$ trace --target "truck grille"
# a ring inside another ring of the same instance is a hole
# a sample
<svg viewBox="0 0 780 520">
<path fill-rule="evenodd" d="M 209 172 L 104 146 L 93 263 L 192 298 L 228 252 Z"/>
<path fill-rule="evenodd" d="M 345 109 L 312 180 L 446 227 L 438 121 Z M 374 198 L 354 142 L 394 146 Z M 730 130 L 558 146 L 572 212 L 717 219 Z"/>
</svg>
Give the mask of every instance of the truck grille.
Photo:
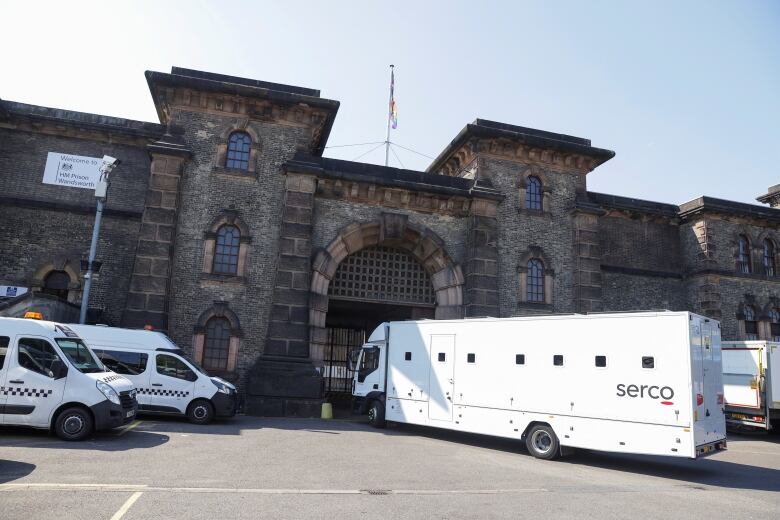
<svg viewBox="0 0 780 520">
<path fill-rule="evenodd" d="M 135 391 L 124 391 L 119 393 L 122 408 L 127 409 L 131 409 L 135 407 L 136 403 L 135 395 Z"/>
</svg>

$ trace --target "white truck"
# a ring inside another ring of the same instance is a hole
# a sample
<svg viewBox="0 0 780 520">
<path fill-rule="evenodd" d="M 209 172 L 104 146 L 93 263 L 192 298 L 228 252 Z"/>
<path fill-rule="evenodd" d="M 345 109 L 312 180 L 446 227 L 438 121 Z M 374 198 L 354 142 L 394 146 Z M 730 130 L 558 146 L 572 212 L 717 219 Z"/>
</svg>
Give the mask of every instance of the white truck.
<svg viewBox="0 0 780 520">
<path fill-rule="evenodd" d="M 368 414 L 370 424 L 382 428 L 386 420 L 524 440 L 529 452 L 537 458 L 551 459 L 577 448 L 618 452 L 696 458 L 726 449 L 719 322 L 687 312 L 629 313 L 393 322 L 381 324 L 350 360 L 354 372 L 352 393 L 359 411 Z"/>
<path fill-rule="evenodd" d="M 730 426 L 756 428 L 770 430 L 774 427 L 773 422 L 780 422 L 780 343 L 764 341 L 743 341 L 741 342 L 723 342 L 723 378 L 726 407 L 726 421 Z"/>
</svg>

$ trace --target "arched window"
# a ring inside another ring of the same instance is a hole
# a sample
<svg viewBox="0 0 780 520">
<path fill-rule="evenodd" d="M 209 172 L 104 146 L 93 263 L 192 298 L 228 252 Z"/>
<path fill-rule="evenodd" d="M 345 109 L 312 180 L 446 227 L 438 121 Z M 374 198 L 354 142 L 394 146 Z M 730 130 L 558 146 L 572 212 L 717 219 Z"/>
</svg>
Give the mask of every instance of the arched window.
<svg viewBox="0 0 780 520">
<path fill-rule="evenodd" d="M 764 271 L 767 276 L 775 276 L 776 269 L 775 264 L 775 246 L 773 241 L 769 239 L 765 239 L 763 243 L 763 261 Z"/>
<path fill-rule="evenodd" d="M 540 179 L 535 176 L 529 176 L 527 180 L 526 193 L 526 209 L 541 211 L 543 210 L 542 201 L 542 185 Z"/>
<path fill-rule="evenodd" d="M 67 300 L 69 290 L 70 278 L 68 274 L 64 271 L 55 270 L 57 271 L 52 271 L 46 275 L 41 292 L 56 296 L 62 299 Z"/>
<path fill-rule="evenodd" d="M 226 168 L 245 170 L 249 170 L 249 165 L 251 138 L 246 132 L 235 132 L 230 135 L 228 145 L 226 157 Z"/>
<path fill-rule="evenodd" d="M 771 341 L 780 342 L 780 310 L 774 307 L 769 310 L 770 324 L 770 335 Z"/>
<path fill-rule="evenodd" d="M 209 369 L 226 370 L 228 364 L 231 326 L 229 321 L 226 318 L 216 317 L 211 319 L 207 322 L 202 361 L 204 368 Z"/>
<path fill-rule="evenodd" d="M 738 242 L 738 266 L 739 272 L 748 274 L 751 273 L 750 245 L 746 235 L 739 235 Z"/>
<path fill-rule="evenodd" d="M 529 260 L 527 264 L 527 301 L 532 302 L 541 303 L 545 302 L 544 286 L 545 284 L 544 267 L 541 260 L 535 258 Z"/>
<path fill-rule="evenodd" d="M 752 305 L 744 305 L 744 310 L 745 340 L 758 340 L 758 323 L 756 317 L 756 311 Z"/>
<path fill-rule="evenodd" d="M 238 270 L 239 245 L 240 241 L 240 231 L 236 226 L 230 225 L 224 225 L 218 229 L 216 240 L 212 272 L 219 274 L 227 274 L 236 275 Z"/>
</svg>

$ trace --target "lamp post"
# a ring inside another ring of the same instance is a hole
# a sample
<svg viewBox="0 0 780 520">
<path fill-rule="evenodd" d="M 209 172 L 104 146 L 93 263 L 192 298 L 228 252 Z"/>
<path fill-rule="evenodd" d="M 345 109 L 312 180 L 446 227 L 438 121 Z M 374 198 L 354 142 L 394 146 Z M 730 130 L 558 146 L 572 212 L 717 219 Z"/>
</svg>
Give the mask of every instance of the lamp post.
<svg viewBox="0 0 780 520">
<path fill-rule="evenodd" d="M 113 157 L 105 155 L 100 168 L 100 176 L 95 188 L 95 196 L 97 199 L 97 207 L 86 271 L 84 277 L 85 281 L 81 304 L 79 323 L 84 324 L 86 320 L 91 285 L 94 272 L 96 251 L 103 211 L 107 195 L 107 191 L 109 184 L 109 173 L 121 162 Z"/>
</svg>

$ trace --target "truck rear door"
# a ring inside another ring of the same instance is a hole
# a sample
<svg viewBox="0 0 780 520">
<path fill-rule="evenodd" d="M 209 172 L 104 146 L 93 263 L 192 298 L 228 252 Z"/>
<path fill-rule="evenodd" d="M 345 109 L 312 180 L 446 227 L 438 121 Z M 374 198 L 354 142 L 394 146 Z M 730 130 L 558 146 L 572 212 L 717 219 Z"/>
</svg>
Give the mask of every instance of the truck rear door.
<svg viewBox="0 0 780 520">
<path fill-rule="evenodd" d="M 697 447 L 725 439 L 726 435 L 723 396 L 721 349 L 719 323 L 694 315 L 690 326 L 692 365 L 692 385 L 694 443 Z"/>
<path fill-rule="evenodd" d="M 762 349 L 758 347 L 730 347 L 723 350 L 723 378 L 725 403 L 730 409 L 737 408 L 761 409 L 760 392 L 760 369 Z"/>
</svg>

